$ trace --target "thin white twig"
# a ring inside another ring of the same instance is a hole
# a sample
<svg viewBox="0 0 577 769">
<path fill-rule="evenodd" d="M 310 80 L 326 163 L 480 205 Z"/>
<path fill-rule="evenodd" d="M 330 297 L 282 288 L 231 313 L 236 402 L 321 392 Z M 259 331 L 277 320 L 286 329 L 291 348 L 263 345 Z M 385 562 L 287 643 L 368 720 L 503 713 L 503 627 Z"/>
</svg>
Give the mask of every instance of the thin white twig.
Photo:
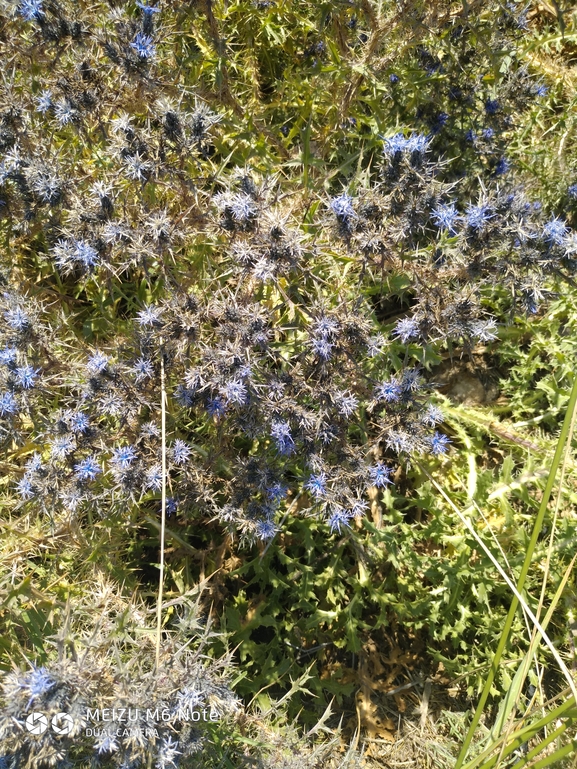
<svg viewBox="0 0 577 769">
<path fill-rule="evenodd" d="M 159 573 L 159 580 L 157 604 L 156 651 L 156 669 L 159 669 L 162 625 L 162 610 L 164 575 L 166 508 L 166 401 L 165 378 L 164 355 L 163 345 L 161 339 L 160 348 L 160 373 L 161 395 L 161 430 L 162 458 L 161 477 L 162 481 L 161 498 L 160 554 Z"/>
</svg>

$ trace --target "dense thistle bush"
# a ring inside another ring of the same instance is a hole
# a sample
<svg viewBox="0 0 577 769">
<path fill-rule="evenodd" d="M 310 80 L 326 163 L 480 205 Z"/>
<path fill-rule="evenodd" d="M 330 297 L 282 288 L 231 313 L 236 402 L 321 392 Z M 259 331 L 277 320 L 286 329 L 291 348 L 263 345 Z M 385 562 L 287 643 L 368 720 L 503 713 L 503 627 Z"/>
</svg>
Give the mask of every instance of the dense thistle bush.
<svg viewBox="0 0 577 769">
<path fill-rule="evenodd" d="M 212 635 L 209 627 L 202 628 L 192 605 L 182 614 L 179 630 L 162 650 L 160 666 L 156 667 L 154 660 L 153 628 L 149 627 L 147 608 L 122 599 L 110 585 L 102 583 L 89 606 L 76 606 L 74 619 L 53 639 L 59 657 L 48 664 L 10 672 L 3 676 L 0 718 L 0 751 L 7 767 L 72 765 L 88 758 L 99 766 L 140 766 L 151 762 L 160 769 L 171 766 L 192 756 L 199 763 L 210 739 L 210 729 L 220 722 L 220 728 L 240 712 L 239 702 L 229 688 L 230 657 L 214 660 L 206 656 L 207 645 Z M 30 734 L 24 725 L 27 715 L 42 712 L 50 723 L 67 713 L 73 720 L 72 731 L 60 735 L 50 728 L 40 735 Z M 191 720 L 191 712 L 207 713 L 197 721 Z M 90 613 L 100 618 L 90 626 Z M 96 720 L 90 715 L 97 711 L 99 715 Z"/>
<path fill-rule="evenodd" d="M 512 4 L 495 4 L 476 21 L 435 5 L 437 34 L 424 41 L 424 11 L 417 5 L 391 11 L 387 22 L 367 4 L 321 9 L 320 31 L 336 35 L 340 45 L 329 45 L 303 20 L 301 3 L 287 4 L 304 35 L 292 53 L 279 3 L 253 3 L 241 19 L 230 9 L 231 37 L 248 30 L 256 43 L 250 60 L 263 103 L 284 77 L 285 99 L 252 118 L 234 90 L 244 96 L 250 74 L 225 65 L 226 35 L 221 35 L 210 3 L 189 9 L 173 3 L 66 4 L 41 0 L 3 1 L 0 45 L 6 62 L 0 119 L 0 212 L 3 242 L 0 308 L 0 437 L 13 477 L 5 502 L 17 520 L 40 513 L 53 532 L 110 518 L 121 521 L 120 537 L 146 515 L 160 513 L 163 485 L 167 489 L 166 513 L 176 523 L 211 532 L 217 540 L 266 549 L 296 510 L 322 522 L 324 536 L 349 535 L 378 496 L 418 460 L 443 458 L 456 443 L 436 402 L 433 366 L 442 351 L 471 353 L 477 343 L 491 343 L 518 311 L 533 316 L 558 283 L 575 272 L 576 236 L 562 216 L 546 213 L 507 155 L 508 139 L 520 114 L 545 95 L 546 86 L 515 58 L 515 47 L 527 24 L 525 10 Z M 183 656 L 160 686 L 164 669 L 146 671 L 148 684 L 120 695 L 112 661 L 90 655 L 85 669 L 67 658 L 7 677 L 5 692 L 11 708 L 73 709 L 83 696 L 120 697 L 172 701 L 199 660 Z M 318 81 L 321 105 L 355 71 L 346 59 L 361 51 L 376 53 L 385 24 L 413 44 L 397 62 L 384 52 L 348 84 L 338 110 L 330 103 L 317 124 L 297 114 L 304 90 Z M 7 723 L 7 749 L 31 762 L 64 760 L 60 745 L 22 746 Z M 119 761 L 154 760 L 158 767 L 177 763 L 176 747 L 168 759 L 116 745 Z M 383 301 L 403 294 L 402 315 L 389 324 L 381 312 Z M 268 49 L 274 32 L 284 44 L 274 61 Z M 166 443 L 162 441 L 161 411 L 166 401 Z M 311 159 L 311 129 L 320 157 Z M 347 115 L 358 94 L 362 109 Z M 284 160 L 297 148 L 301 159 Z"/>
</svg>

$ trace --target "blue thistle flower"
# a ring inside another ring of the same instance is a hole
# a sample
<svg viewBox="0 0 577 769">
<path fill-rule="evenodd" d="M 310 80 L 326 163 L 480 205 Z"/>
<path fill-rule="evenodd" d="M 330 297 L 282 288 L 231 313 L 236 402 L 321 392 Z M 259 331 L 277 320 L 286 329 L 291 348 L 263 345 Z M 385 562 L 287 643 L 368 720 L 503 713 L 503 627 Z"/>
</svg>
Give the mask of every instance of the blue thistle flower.
<svg viewBox="0 0 577 769">
<path fill-rule="evenodd" d="M 429 440 L 430 448 L 431 453 L 436 456 L 446 454 L 448 447 L 451 442 L 447 436 L 436 431 L 433 436 L 431 436 Z"/>
<path fill-rule="evenodd" d="M 21 332 L 29 328 L 31 322 L 27 313 L 21 307 L 15 307 L 7 310 L 4 314 L 4 318 L 8 326 L 14 330 Z"/>
<path fill-rule="evenodd" d="M 255 526 L 255 536 L 259 539 L 263 541 L 271 540 L 279 530 L 273 521 L 267 518 L 265 519 L 257 520 Z"/>
<path fill-rule="evenodd" d="M 51 457 L 56 460 L 64 460 L 68 454 L 70 454 L 76 447 L 74 440 L 68 436 L 63 436 L 55 439 L 51 444 Z"/>
<path fill-rule="evenodd" d="M 225 415 L 226 409 L 226 405 L 224 401 L 218 397 L 207 400 L 206 409 L 208 414 L 212 417 L 218 419 Z"/>
<path fill-rule="evenodd" d="M 401 388 L 399 384 L 395 379 L 382 382 L 376 389 L 375 394 L 378 400 L 383 400 L 388 403 L 395 402 L 399 400 L 401 393 Z"/>
<path fill-rule="evenodd" d="M 285 498 L 288 491 L 288 487 L 282 484 L 277 482 L 270 485 L 265 488 L 265 492 L 270 501 L 274 504 L 278 504 L 281 500 Z"/>
<path fill-rule="evenodd" d="M 88 430 L 90 423 L 89 417 L 85 413 L 78 411 L 72 411 L 67 416 L 71 431 L 74 433 L 84 433 Z"/>
<path fill-rule="evenodd" d="M 503 156 L 498 161 L 495 167 L 494 171 L 496 175 L 503 175 L 508 172 L 511 168 L 511 164 L 507 158 Z"/>
<path fill-rule="evenodd" d="M 127 470 L 135 459 L 136 457 L 136 453 L 134 447 L 130 446 L 124 446 L 113 450 L 113 455 L 110 461 L 111 465 L 116 469 L 123 470 Z"/>
<path fill-rule="evenodd" d="M 131 370 L 135 375 L 135 379 L 137 383 L 148 378 L 152 378 L 154 371 L 153 362 L 149 359 L 140 357 L 133 365 Z"/>
<path fill-rule="evenodd" d="M 414 318 L 403 318 L 398 321 L 392 335 L 400 339 L 402 343 L 407 343 L 410 339 L 419 337 L 419 326 L 417 322 Z"/>
<path fill-rule="evenodd" d="M 36 369 L 26 364 L 25 366 L 19 367 L 14 370 L 14 374 L 17 384 L 23 389 L 29 389 L 33 388 L 38 377 L 38 373 L 40 369 Z"/>
<path fill-rule="evenodd" d="M 147 471 L 146 476 L 146 483 L 145 481 L 146 488 L 155 491 L 161 491 L 163 482 L 162 469 L 159 464 L 155 464 Z"/>
<path fill-rule="evenodd" d="M 456 225 L 461 218 L 454 204 L 452 203 L 448 205 L 440 204 L 432 210 L 431 215 L 434 222 L 437 227 L 442 230 L 447 230 L 450 234 L 454 234 L 457 232 Z"/>
<path fill-rule="evenodd" d="M 339 393 L 336 399 L 338 413 L 343 416 L 348 418 L 357 410 L 359 403 L 358 398 L 352 394 L 343 393 Z"/>
<path fill-rule="evenodd" d="M 172 447 L 172 456 L 173 460 L 176 465 L 182 465 L 186 463 L 189 459 L 192 453 L 191 449 L 186 442 L 180 439 L 176 439 Z"/>
<path fill-rule="evenodd" d="M 91 481 L 95 479 L 97 475 L 103 471 L 93 455 L 82 460 L 73 467 L 79 480 L 87 480 Z"/>
<path fill-rule="evenodd" d="M 569 231 L 564 220 L 563 220 L 558 217 L 554 217 L 544 225 L 542 233 L 543 239 L 548 242 L 557 245 L 562 245 L 564 239 Z"/>
<path fill-rule="evenodd" d="M 482 232 L 494 215 L 488 205 L 482 203 L 475 205 L 471 204 L 467 206 L 465 217 L 466 224 L 469 228 L 478 232 Z"/>
<path fill-rule="evenodd" d="M 353 198 L 344 191 L 340 196 L 332 198 L 329 204 L 330 208 L 338 219 L 345 220 L 356 217 L 356 212 L 355 212 L 352 204 Z"/>
<path fill-rule="evenodd" d="M 501 109 L 501 105 L 499 101 L 495 99 L 488 99 L 485 103 L 485 110 L 489 115 L 493 115 L 497 113 Z"/>
<path fill-rule="evenodd" d="M 433 404 L 429 404 L 426 410 L 421 419 L 424 424 L 433 427 L 442 422 L 444 418 L 442 410 Z"/>
<path fill-rule="evenodd" d="M 36 99 L 36 107 L 37 111 L 43 114 L 50 110 L 53 106 L 52 97 L 52 92 L 47 89 L 42 91 L 40 95 Z"/>
<path fill-rule="evenodd" d="M 482 133 L 483 138 L 487 140 L 494 138 L 495 134 L 495 133 L 494 129 L 489 127 L 483 130 Z"/>
<path fill-rule="evenodd" d="M 320 499 L 326 496 L 327 491 L 326 482 L 326 475 L 323 471 L 318 473 L 311 475 L 304 487 L 317 499 Z"/>
<path fill-rule="evenodd" d="M 27 21 L 37 20 L 44 16 L 45 13 L 42 7 L 42 0 L 22 0 L 18 9 L 18 13 Z"/>
<path fill-rule="evenodd" d="M 339 506 L 336 506 L 328 519 L 328 521 L 332 534 L 336 531 L 341 532 L 341 527 L 345 526 L 350 528 L 350 520 L 352 516 L 352 513 Z"/>
<path fill-rule="evenodd" d="M 99 374 L 108 369 L 110 362 L 110 358 L 97 350 L 89 359 L 86 365 L 86 369 L 89 373 L 94 375 Z"/>
<path fill-rule="evenodd" d="M 13 365 L 17 360 L 17 349 L 12 347 L 7 347 L 0 351 L 0 365 L 4 365 L 9 367 Z"/>
<path fill-rule="evenodd" d="M 21 686 L 29 692 L 30 696 L 27 706 L 27 710 L 33 701 L 47 693 L 56 685 L 56 681 L 48 672 L 44 666 L 39 668 L 35 668 L 25 676 L 24 680 Z"/>
<path fill-rule="evenodd" d="M 149 305 L 144 309 L 137 313 L 136 319 L 138 324 L 142 327 L 147 326 L 155 326 L 159 325 L 159 320 L 162 313 L 162 308 L 154 305 Z"/>
<path fill-rule="evenodd" d="M 225 383 L 220 389 L 221 395 L 229 402 L 241 405 L 247 401 L 248 395 L 247 389 L 243 382 L 234 380 Z"/>
<path fill-rule="evenodd" d="M 15 414 L 18 410 L 18 404 L 14 395 L 10 392 L 5 392 L 0 395 L 0 417 L 3 417 L 7 414 Z"/>
<path fill-rule="evenodd" d="M 295 446 L 294 441 L 291 435 L 290 425 L 286 421 L 278 420 L 273 420 L 271 427 L 271 435 L 275 440 L 279 453 L 283 455 L 291 455 L 295 450 Z"/>
<path fill-rule="evenodd" d="M 178 501 L 173 498 L 168 498 L 166 501 L 166 512 L 167 518 L 174 514 L 178 513 Z"/>
<path fill-rule="evenodd" d="M 156 53 L 156 47 L 152 37 L 141 32 L 139 32 L 129 46 L 134 49 L 138 55 L 142 60 L 153 59 Z"/>
<path fill-rule="evenodd" d="M 389 80 L 392 85 L 396 85 L 399 81 L 400 79 L 398 75 L 394 73 L 391 73 L 389 76 Z"/>
<path fill-rule="evenodd" d="M 53 106 L 54 112 L 54 116 L 60 125 L 63 126 L 73 123 L 78 116 L 78 111 L 73 106 L 68 99 L 59 99 Z"/>
<path fill-rule="evenodd" d="M 311 341 L 311 346 L 313 351 L 321 360 L 325 361 L 329 360 L 332 356 L 332 350 L 336 346 L 325 338 L 315 339 L 314 337 Z"/>
<path fill-rule="evenodd" d="M 465 140 L 468 142 L 473 143 L 476 139 L 476 133 L 471 129 L 469 129 L 465 134 Z"/>
<path fill-rule="evenodd" d="M 136 4 L 139 9 L 146 15 L 152 15 L 160 12 L 160 9 L 155 6 L 150 6 L 143 3 L 138 0 Z"/>
<path fill-rule="evenodd" d="M 391 469 L 381 462 L 377 462 L 376 465 L 369 467 L 369 476 L 371 484 L 379 488 L 384 488 L 393 482 L 390 479 Z"/>
<path fill-rule="evenodd" d="M 29 477 L 25 475 L 16 485 L 17 491 L 21 497 L 23 499 L 27 501 L 31 499 L 36 495 L 36 491 Z"/>
<path fill-rule="evenodd" d="M 570 198 L 577 199 L 577 184 L 573 184 L 568 187 L 568 188 L 567 192 Z"/>
<path fill-rule="evenodd" d="M 541 83 L 542 84 L 537 84 L 534 89 L 534 94 L 539 98 L 541 98 L 547 95 L 548 91 L 548 87 Z"/>
</svg>

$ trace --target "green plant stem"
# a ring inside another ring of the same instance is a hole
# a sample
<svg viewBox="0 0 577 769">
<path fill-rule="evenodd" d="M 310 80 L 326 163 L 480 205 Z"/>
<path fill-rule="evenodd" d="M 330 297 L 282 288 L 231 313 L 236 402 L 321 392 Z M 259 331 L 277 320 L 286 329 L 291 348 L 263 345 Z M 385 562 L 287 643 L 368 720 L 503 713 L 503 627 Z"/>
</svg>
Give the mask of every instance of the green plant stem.
<svg viewBox="0 0 577 769">
<path fill-rule="evenodd" d="M 517 593 L 522 593 L 532 560 L 533 555 L 542 526 L 552 492 L 558 468 L 561 462 L 566 441 L 569 433 L 574 411 L 577 403 L 577 376 L 573 383 L 566 414 L 552 462 L 544 492 L 520 575 L 517 584 Z M 466 757 L 477 726 L 481 717 L 495 677 L 499 668 L 499 664 L 507 643 L 513 622 L 519 603 L 518 597 L 514 594 L 497 649 L 475 712 L 455 765 L 455 769 L 460 769 Z"/>
</svg>

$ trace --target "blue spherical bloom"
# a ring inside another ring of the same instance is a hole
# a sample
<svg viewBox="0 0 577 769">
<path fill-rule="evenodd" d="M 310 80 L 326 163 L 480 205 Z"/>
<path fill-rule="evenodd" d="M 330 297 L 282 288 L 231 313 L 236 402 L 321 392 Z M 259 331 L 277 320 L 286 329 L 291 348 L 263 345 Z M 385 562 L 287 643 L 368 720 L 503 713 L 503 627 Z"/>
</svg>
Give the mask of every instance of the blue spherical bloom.
<svg viewBox="0 0 577 769">
<path fill-rule="evenodd" d="M 87 480 L 91 481 L 95 479 L 97 475 L 103 471 L 93 455 L 82 460 L 73 467 L 79 480 Z"/>
<path fill-rule="evenodd" d="M 28 365 L 27 365 L 14 369 L 14 374 L 17 384 L 23 389 L 29 389 L 33 388 L 38 377 L 39 369 L 35 369 Z"/>
<path fill-rule="evenodd" d="M 427 409 L 421 419 L 422 423 L 433 427 L 438 423 L 442 422 L 444 418 L 443 413 L 440 408 L 431 404 L 427 405 Z"/>
<path fill-rule="evenodd" d="M 377 461 L 377 464 L 369 468 L 369 474 L 371 485 L 381 488 L 384 488 L 393 482 L 390 479 L 391 469 L 382 463 Z"/>
<path fill-rule="evenodd" d="M 207 412 L 210 416 L 218 419 L 224 415 L 226 411 L 226 404 L 220 397 L 216 397 L 207 401 L 206 408 Z"/>
<path fill-rule="evenodd" d="M 325 316 L 323 316 L 315 322 L 314 327 L 315 333 L 324 338 L 338 334 L 340 327 L 339 323 L 335 319 Z"/>
<path fill-rule="evenodd" d="M 484 204 L 473 205 L 471 204 L 467 206 L 465 217 L 465 221 L 468 227 L 479 232 L 483 231 L 493 216 L 491 209 L 488 205 Z"/>
<path fill-rule="evenodd" d="M 431 214 L 433 221 L 438 228 L 442 230 L 447 230 L 450 234 L 454 234 L 457 232 L 456 225 L 461 218 L 454 204 L 439 204 L 436 208 L 432 210 Z"/>
<path fill-rule="evenodd" d="M 73 433 L 84 433 L 88 430 L 90 422 L 88 415 L 79 411 L 75 411 L 68 414 L 68 418 L 70 429 Z"/>
<path fill-rule="evenodd" d="M 94 375 L 104 372 L 108 367 L 110 363 L 110 358 L 97 350 L 89 359 L 86 365 L 87 372 Z"/>
<path fill-rule="evenodd" d="M 471 129 L 470 129 L 466 132 L 465 137 L 466 141 L 472 143 L 475 141 L 476 137 L 476 133 Z"/>
<path fill-rule="evenodd" d="M 17 352 L 16 348 L 9 348 L 7 347 L 0 351 L 0 365 L 10 366 L 16 362 L 17 358 Z"/>
<path fill-rule="evenodd" d="M 400 79 L 399 76 L 394 73 L 391 73 L 389 77 L 389 79 L 390 83 L 394 85 L 398 83 Z"/>
<path fill-rule="evenodd" d="M 569 186 L 567 191 L 569 196 L 574 199 L 577 199 L 577 184 L 573 184 Z"/>
<path fill-rule="evenodd" d="M 36 492 L 30 479 L 25 475 L 16 485 L 17 490 L 22 499 L 26 500 L 30 500 L 35 496 Z"/>
<path fill-rule="evenodd" d="M 18 13 L 27 21 L 31 21 L 36 20 L 45 15 L 45 13 L 42 7 L 42 0 L 22 0 L 18 9 Z"/>
<path fill-rule="evenodd" d="M 447 436 L 436 431 L 433 436 L 429 440 L 431 453 L 434 455 L 441 455 L 446 453 L 451 442 Z"/>
<path fill-rule="evenodd" d="M 56 438 L 51 444 L 51 457 L 56 460 L 62 460 L 75 449 L 76 445 L 73 439 L 68 436 L 62 436 Z"/>
<path fill-rule="evenodd" d="M 406 151 L 412 153 L 420 154 L 425 152 L 428 148 L 431 138 L 430 136 L 414 133 L 406 140 Z"/>
<path fill-rule="evenodd" d="M 152 37 L 143 33 L 139 32 L 129 46 L 134 49 L 140 58 L 144 60 L 151 59 L 155 56 L 156 48 Z"/>
<path fill-rule="evenodd" d="M 30 325 L 30 319 L 26 312 L 18 307 L 7 310 L 4 314 L 4 318 L 8 326 L 14 330 L 21 332 L 27 329 Z"/>
<path fill-rule="evenodd" d="M 543 84 L 539 84 L 535 86 L 534 92 L 537 97 L 541 98 L 547 95 L 548 91 L 548 87 Z"/>
<path fill-rule="evenodd" d="M 255 526 L 255 534 L 257 538 L 264 541 L 272 539 L 276 534 L 279 530 L 272 520 L 268 519 L 262 520 L 257 520 Z"/>
<path fill-rule="evenodd" d="M 7 414 L 15 414 L 18 410 L 18 405 L 15 398 L 11 392 L 5 392 L 0 395 L 0 417 L 4 417 Z"/>
<path fill-rule="evenodd" d="M 314 352 L 321 360 L 325 361 L 329 360 L 332 356 L 332 351 L 335 345 L 324 338 L 318 339 L 313 338 L 311 341 L 311 346 Z"/>
<path fill-rule="evenodd" d="M 43 114 L 52 108 L 53 104 L 52 99 L 52 92 L 49 90 L 44 90 L 36 99 L 36 110 Z"/>
<path fill-rule="evenodd" d="M 265 492 L 270 501 L 274 504 L 279 503 L 283 499 L 284 499 L 288 491 L 288 487 L 282 484 L 277 482 L 270 485 L 265 488 Z"/>
<path fill-rule="evenodd" d="M 380 384 L 376 389 L 375 393 L 378 400 L 383 400 L 389 403 L 398 401 L 401 394 L 401 389 L 398 382 L 393 379 L 391 379 Z"/>
<path fill-rule="evenodd" d="M 329 517 L 328 521 L 332 534 L 336 531 L 341 532 L 341 527 L 345 526 L 350 528 L 350 520 L 353 514 L 338 505 L 333 511 Z"/>
<path fill-rule="evenodd" d="M 241 405 L 247 401 L 248 397 L 247 389 L 243 382 L 234 380 L 225 383 L 220 389 L 221 395 L 229 402 Z"/>
<path fill-rule="evenodd" d="M 44 667 L 37 668 L 35 667 L 25 676 L 22 687 L 29 692 L 30 696 L 27 707 L 27 709 L 36 698 L 41 697 L 50 691 L 57 683 Z"/>
<path fill-rule="evenodd" d="M 368 503 L 365 501 L 360 499 L 356 499 L 353 503 L 351 507 L 350 516 L 356 518 L 363 517 L 366 513 L 369 507 Z"/>
<path fill-rule="evenodd" d="M 291 455 L 295 450 L 295 446 L 294 441 L 291 435 L 290 425 L 286 421 L 278 420 L 273 420 L 271 427 L 271 435 L 275 441 L 279 453 L 283 455 Z"/>
<path fill-rule="evenodd" d="M 122 470 L 128 469 L 136 457 L 136 452 L 132 446 L 124 446 L 113 450 L 113 455 L 110 461 L 114 468 Z"/>
<path fill-rule="evenodd" d="M 395 136 L 384 138 L 384 143 L 383 150 L 384 154 L 393 157 L 406 151 L 407 147 L 407 141 L 402 133 L 397 133 Z"/>
<path fill-rule="evenodd" d="M 176 439 L 172 447 L 172 454 L 173 460 L 176 465 L 181 465 L 186 463 L 190 457 L 192 453 L 191 449 L 186 442 L 180 439 Z"/>
<path fill-rule="evenodd" d="M 137 313 L 137 322 L 141 327 L 148 326 L 155 326 L 159 324 L 160 315 L 162 314 L 162 308 L 153 305 L 149 305 L 143 310 Z"/>
<path fill-rule="evenodd" d="M 146 15 L 152 15 L 160 12 L 160 9 L 154 6 L 150 6 L 143 3 L 138 0 L 136 4 L 142 11 Z"/>
<path fill-rule="evenodd" d="M 326 474 L 323 472 L 311 475 L 304 487 L 317 499 L 325 497 L 327 492 L 326 481 Z"/>
<path fill-rule="evenodd" d="M 411 339 L 419 336 L 419 326 L 416 320 L 412 318 L 403 318 L 398 321 L 393 332 L 393 336 L 400 339 L 402 343 L 406 343 Z"/>
<path fill-rule="evenodd" d="M 486 112 L 490 115 L 494 115 L 500 110 L 501 106 L 499 101 L 495 99 L 488 99 L 485 103 L 485 108 Z"/>
<path fill-rule="evenodd" d="M 178 509 L 178 501 L 173 498 L 167 498 L 166 501 L 166 506 L 165 508 L 166 512 L 166 516 L 169 517 L 172 515 L 177 513 Z"/>
<path fill-rule="evenodd" d="M 140 357 L 133 365 L 131 370 L 135 375 L 135 379 L 137 383 L 145 379 L 153 377 L 154 372 L 154 368 L 151 360 Z"/>
<path fill-rule="evenodd" d="M 357 217 L 352 204 L 353 198 L 344 191 L 340 196 L 332 198 L 329 205 L 331 209 L 337 218 L 342 220 L 346 220 L 352 217 Z"/>
<path fill-rule="evenodd" d="M 357 397 L 351 394 L 341 393 L 337 400 L 337 409 L 339 414 L 347 418 L 356 412 L 359 404 L 359 401 Z"/>
<path fill-rule="evenodd" d="M 150 468 L 146 474 L 146 479 L 145 484 L 146 488 L 155 491 L 159 491 L 162 489 L 163 481 L 162 469 L 160 465 L 156 464 Z"/>
<path fill-rule="evenodd" d="M 498 161 L 495 167 L 495 175 L 502 175 L 508 172 L 512 166 L 506 157 L 501 157 Z"/>
<path fill-rule="evenodd" d="M 562 244 L 564 239 L 569 231 L 564 220 L 563 220 L 558 217 L 554 217 L 545 224 L 543 228 L 543 237 L 547 242 L 558 245 Z"/>
<path fill-rule="evenodd" d="M 485 139 L 489 140 L 493 138 L 495 136 L 495 132 L 493 128 L 487 128 L 482 131 L 482 135 Z"/>
<path fill-rule="evenodd" d="M 239 222 L 245 224 L 247 223 L 257 215 L 258 209 L 253 199 L 248 194 L 242 193 L 238 193 L 233 195 L 228 204 L 228 206 L 234 219 Z"/>
</svg>

